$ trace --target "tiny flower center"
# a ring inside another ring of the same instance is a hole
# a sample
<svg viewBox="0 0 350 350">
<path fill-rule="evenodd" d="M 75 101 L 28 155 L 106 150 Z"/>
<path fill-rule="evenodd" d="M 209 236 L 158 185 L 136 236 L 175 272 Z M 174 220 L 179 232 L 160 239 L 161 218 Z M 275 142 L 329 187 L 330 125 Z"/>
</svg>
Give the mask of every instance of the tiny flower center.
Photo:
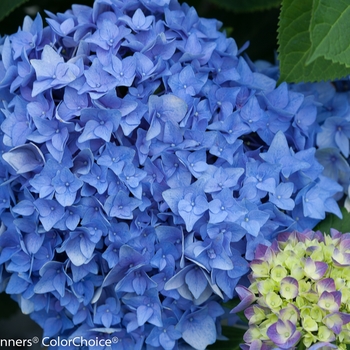
<svg viewBox="0 0 350 350">
<path fill-rule="evenodd" d="M 208 249 L 207 254 L 210 259 L 214 259 L 216 258 L 216 254 L 214 250 L 215 249 Z"/>
</svg>

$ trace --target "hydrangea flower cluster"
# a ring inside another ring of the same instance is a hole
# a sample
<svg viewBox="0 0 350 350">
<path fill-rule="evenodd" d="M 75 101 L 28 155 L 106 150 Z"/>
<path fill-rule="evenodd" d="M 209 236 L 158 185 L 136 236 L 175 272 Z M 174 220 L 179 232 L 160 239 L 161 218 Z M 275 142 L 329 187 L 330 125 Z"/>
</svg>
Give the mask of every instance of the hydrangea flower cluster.
<svg viewBox="0 0 350 350">
<path fill-rule="evenodd" d="M 255 258 L 250 264 L 252 271 L 249 277 L 251 284 L 248 288 L 238 285 L 237 290 L 241 303 L 234 308 L 233 312 L 243 311 L 249 322 L 249 328 L 244 337 L 245 342 L 241 349 L 277 349 L 294 349 L 301 342 L 310 350 L 332 348 L 345 350 L 350 342 L 350 233 L 343 234 L 333 228 L 330 235 L 324 235 L 319 231 L 315 232 L 311 230 L 281 234 L 275 242 L 269 247 L 260 245 L 257 249 Z"/>
<path fill-rule="evenodd" d="M 316 158 L 311 126 L 319 113 L 320 103 L 305 91 L 292 91 L 284 82 L 276 88 L 276 80 L 261 72 L 241 56 L 234 40 L 220 31 L 221 23 L 215 20 L 200 18 L 194 9 L 175 0 L 96 0 L 93 6 L 75 5 L 64 13 L 49 14 L 45 28 L 39 15 L 33 20 L 27 17 L 18 32 L 1 39 L 0 84 L 1 103 L 0 218 L 0 288 L 15 297 L 23 311 L 39 323 L 48 337 L 118 337 L 120 341 L 113 345 L 116 349 L 177 349 L 184 345 L 203 350 L 220 336 L 220 318 L 224 312 L 219 303 L 234 297 L 236 284 L 247 273 L 257 244 L 269 244 L 278 232 L 312 227 L 329 212 L 341 215 L 334 196 L 343 191 L 342 186 L 324 172 L 324 168 Z"/>
</svg>

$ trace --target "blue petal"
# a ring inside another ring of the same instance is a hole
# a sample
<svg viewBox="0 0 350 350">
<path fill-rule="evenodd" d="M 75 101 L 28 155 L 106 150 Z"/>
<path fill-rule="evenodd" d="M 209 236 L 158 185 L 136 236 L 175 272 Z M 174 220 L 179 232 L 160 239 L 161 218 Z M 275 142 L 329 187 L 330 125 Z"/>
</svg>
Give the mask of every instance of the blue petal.
<svg viewBox="0 0 350 350">
<path fill-rule="evenodd" d="M 66 225 L 68 229 L 72 231 L 75 230 L 80 220 L 80 216 L 76 214 L 71 214 L 73 215 L 68 215 L 67 219 L 66 220 Z"/>
<path fill-rule="evenodd" d="M 94 243 L 90 241 L 88 237 L 85 236 L 81 238 L 80 243 L 80 249 L 83 255 L 88 259 L 90 259 L 93 253 L 95 248 L 95 244 Z"/>
<path fill-rule="evenodd" d="M 153 314 L 153 309 L 150 307 L 145 306 L 147 305 L 142 305 L 137 308 L 137 319 L 139 326 L 141 326 L 145 324 Z"/>
<path fill-rule="evenodd" d="M 52 337 L 58 334 L 60 331 L 62 327 L 62 322 L 60 318 L 55 317 L 51 317 L 51 318 L 46 319 L 44 327 L 44 336 L 48 337 Z"/>
<path fill-rule="evenodd" d="M 29 254 L 36 254 L 42 245 L 45 237 L 43 236 L 45 235 L 40 235 L 34 232 L 35 233 L 30 233 L 25 236 L 24 239 L 25 244 L 27 248 Z"/>
<path fill-rule="evenodd" d="M 109 328 L 111 326 L 113 318 L 113 315 L 110 313 L 106 313 L 105 311 L 101 317 L 102 325 L 103 323 L 104 327 Z"/>
<path fill-rule="evenodd" d="M 2 156 L 5 161 L 11 165 L 18 174 L 21 174 L 35 170 L 44 165 L 45 161 L 44 157 L 42 153 L 38 147 L 31 143 L 19 146 L 12 149 L 8 152 L 3 154 Z"/>
<path fill-rule="evenodd" d="M 186 229 L 189 233 L 193 228 L 193 227 L 197 221 L 201 218 L 201 215 L 197 215 L 192 211 L 188 211 L 182 210 L 180 209 L 183 202 L 184 203 L 188 204 L 187 203 L 185 200 L 181 200 L 179 203 L 179 214 L 183 219 L 185 221 L 186 227 Z"/>
<path fill-rule="evenodd" d="M 147 283 L 144 277 L 142 276 L 139 277 L 134 279 L 132 282 L 133 287 L 137 295 L 143 295 L 147 287 Z"/>
<path fill-rule="evenodd" d="M 13 273 L 10 278 L 6 287 L 6 293 L 9 294 L 15 295 L 16 294 L 21 294 L 26 290 L 27 290 L 29 283 L 20 277 L 19 276 L 17 273 Z"/>
<path fill-rule="evenodd" d="M 54 278 L 53 277 L 52 283 L 55 289 L 60 295 L 62 297 L 64 296 L 65 292 L 66 277 L 65 276 L 62 270 L 59 274 L 58 272 Z"/>
<path fill-rule="evenodd" d="M 204 275 L 203 276 L 203 271 L 199 268 L 195 267 L 186 274 L 185 278 L 186 284 L 187 284 L 189 289 L 195 298 L 196 299 L 198 299 L 203 292 L 207 286 L 207 281 Z"/>
<path fill-rule="evenodd" d="M 58 203 L 62 205 L 64 207 L 72 206 L 76 198 L 76 193 L 74 192 L 70 192 L 68 189 L 65 193 L 61 194 L 57 193 L 55 195 L 56 200 L 57 198 Z"/>
<path fill-rule="evenodd" d="M 70 240 L 72 241 L 67 242 L 65 251 L 72 262 L 75 266 L 80 266 L 86 263 L 88 259 L 85 256 L 81 251 L 81 245 L 78 237 L 75 239 Z"/>
<path fill-rule="evenodd" d="M 45 230 L 48 231 L 64 216 L 64 208 L 54 200 L 38 199 L 34 202 L 34 204 L 38 209 L 40 216 L 40 220 L 43 225 Z"/>
<path fill-rule="evenodd" d="M 53 279 L 55 276 L 57 271 L 51 270 L 43 275 L 38 281 L 34 287 L 34 292 L 36 293 L 43 294 L 49 292 L 56 290 L 55 289 L 53 285 Z"/>
<path fill-rule="evenodd" d="M 185 282 L 186 275 L 188 271 L 190 271 L 193 267 L 193 265 L 190 265 L 185 267 L 176 273 L 171 279 L 166 282 L 164 286 L 164 290 L 168 290 L 177 289 L 181 287 Z"/>
<path fill-rule="evenodd" d="M 20 215 L 26 216 L 30 216 L 35 211 L 35 207 L 31 201 L 27 200 L 22 200 L 14 206 L 12 210 L 16 213 Z"/>
<path fill-rule="evenodd" d="M 191 316 L 186 323 L 186 325 L 182 331 L 182 336 L 185 341 L 190 345 L 196 349 L 200 350 L 202 349 L 206 349 L 209 344 L 213 344 L 216 340 L 216 328 L 215 323 L 211 317 L 207 316 L 200 319 L 194 317 L 191 322 Z"/>
</svg>

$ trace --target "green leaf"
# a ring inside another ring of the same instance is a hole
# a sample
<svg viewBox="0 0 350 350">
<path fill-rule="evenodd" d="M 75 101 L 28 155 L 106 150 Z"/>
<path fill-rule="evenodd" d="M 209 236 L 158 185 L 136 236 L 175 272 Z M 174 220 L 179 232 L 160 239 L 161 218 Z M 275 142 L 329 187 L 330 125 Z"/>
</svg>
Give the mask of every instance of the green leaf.
<svg viewBox="0 0 350 350">
<path fill-rule="evenodd" d="M 314 0 L 310 28 L 311 48 L 307 64 L 310 63 L 319 57 L 324 57 L 329 60 L 343 64 L 350 68 L 350 48 L 348 39 L 350 18 L 350 4 L 348 0 Z"/>
<path fill-rule="evenodd" d="M 306 348 L 306 346 L 302 343 L 304 342 L 300 341 L 298 346 L 297 349 L 298 350 L 305 350 Z"/>
<path fill-rule="evenodd" d="M 311 44 L 309 29 L 311 19 L 313 0 L 283 0 L 279 24 L 278 34 L 280 70 L 280 81 L 295 82 L 300 82 L 328 80 L 332 80 L 343 77 L 350 74 L 350 68 L 338 63 L 335 63 L 320 56 L 307 66 L 306 62 L 310 54 Z"/>
<path fill-rule="evenodd" d="M 341 208 L 341 211 L 343 216 L 342 220 L 333 214 L 331 214 L 327 215 L 325 219 L 316 226 L 314 230 L 320 230 L 321 232 L 329 234 L 330 233 L 330 229 L 333 228 L 343 233 L 345 233 L 350 232 L 350 213 L 345 209 L 347 208 Z"/>
<path fill-rule="evenodd" d="M 225 326 L 222 327 L 223 331 L 223 335 L 227 337 L 229 339 L 226 341 L 216 341 L 215 344 L 211 345 L 206 348 L 209 350 L 240 350 L 239 344 L 243 344 L 243 336 L 246 331 L 246 329 L 233 327 Z"/>
<path fill-rule="evenodd" d="M 237 12 L 251 12 L 265 10 L 280 6 L 282 0 L 210 0 L 211 2 L 216 4 L 230 11 Z"/>
<path fill-rule="evenodd" d="M 26 2 L 28 0 L 1 0 L 0 5 L 0 21 L 8 15 L 19 6 Z"/>
</svg>

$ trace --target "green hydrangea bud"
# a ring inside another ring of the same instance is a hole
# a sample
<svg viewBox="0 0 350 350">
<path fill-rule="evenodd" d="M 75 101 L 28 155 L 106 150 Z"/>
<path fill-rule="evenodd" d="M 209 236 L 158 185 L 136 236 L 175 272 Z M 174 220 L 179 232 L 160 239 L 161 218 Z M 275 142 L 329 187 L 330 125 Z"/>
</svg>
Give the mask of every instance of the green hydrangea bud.
<svg viewBox="0 0 350 350">
<path fill-rule="evenodd" d="M 309 332 L 314 332 L 318 330 L 318 323 L 313 319 L 309 316 L 306 316 L 302 318 L 302 323 L 303 329 Z"/>
<path fill-rule="evenodd" d="M 280 310 L 279 314 L 279 318 L 285 321 L 289 320 L 290 321 L 294 324 L 298 324 L 297 323 L 300 318 L 300 311 L 295 306 L 295 305 L 290 303 L 284 308 Z"/>
<path fill-rule="evenodd" d="M 319 340 L 319 341 L 324 342 L 331 342 L 335 340 L 335 335 L 330 329 L 325 326 L 323 326 L 321 325 L 318 330 L 318 332 L 317 336 Z"/>
<path fill-rule="evenodd" d="M 267 280 L 259 281 L 257 284 L 257 288 L 260 294 L 265 295 L 266 295 L 270 292 L 275 290 L 275 287 L 276 289 L 278 285 L 274 280 L 266 279 Z"/>
<path fill-rule="evenodd" d="M 273 310 L 280 309 L 280 308 L 282 304 L 282 300 L 280 296 L 276 293 L 274 292 L 270 292 L 266 294 L 265 299 L 266 305 L 271 309 L 275 309 Z"/>
<path fill-rule="evenodd" d="M 262 321 L 266 319 L 266 314 L 264 308 L 263 308 L 258 305 L 253 305 L 245 310 L 245 315 L 249 320 L 249 324 L 260 324 Z"/>
<path fill-rule="evenodd" d="M 291 277 L 286 277 L 281 280 L 280 289 L 280 294 L 283 298 L 287 300 L 291 300 L 295 298 L 298 295 L 299 287 L 298 281 L 295 278 Z"/>
<path fill-rule="evenodd" d="M 269 265 L 268 263 L 263 261 L 263 262 L 254 263 L 254 261 L 253 261 L 250 266 L 252 271 L 252 274 L 253 278 L 258 278 L 269 277 L 270 270 Z"/>
<path fill-rule="evenodd" d="M 274 281 L 279 282 L 285 277 L 286 277 L 288 273 L 286 269 L 282 266 L 281 265 L 277 265 L 271 269 L 270 274 L 271 277 Z"/>
<path fill-rule="evenodd" d="M 318 323 L 321 323 L 324 315 L 324 313 L 320 307 L 316 305 L 315 305 L 311 308 L 310 313 L 310 317 Z"/>
</svg>

